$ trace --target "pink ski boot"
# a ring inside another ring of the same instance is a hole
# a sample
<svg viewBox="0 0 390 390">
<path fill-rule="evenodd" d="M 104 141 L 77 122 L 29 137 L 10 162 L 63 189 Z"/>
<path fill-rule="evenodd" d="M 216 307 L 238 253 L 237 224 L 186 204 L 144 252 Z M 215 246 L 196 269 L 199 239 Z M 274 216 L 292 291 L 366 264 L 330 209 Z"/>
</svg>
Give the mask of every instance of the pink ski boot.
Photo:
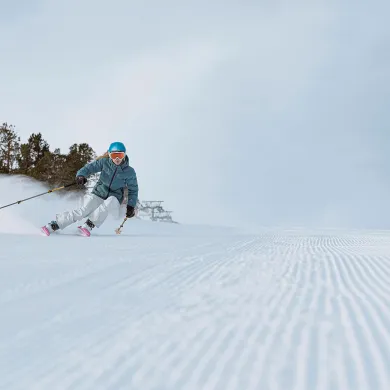
<svg viewBox="0 0 390 390">
<path fill-rule="evenodd" d="M 82 235 L 86 237 L 90 237 L 91 233 L 90 233 L 91 231 L 95 226 L 91 220 L 90 222 L 89 218 L 82 226 L 78 226 L 79 232 Z"/>
<path fill-rule="evenodd" d="M 56 221 L 52 221 L 46 225 L 42 227 L 41 226 L 41 231 L 44 235 L 49 236 L 50 236 L 50 234 L 60 229 Z"/>
</svg>

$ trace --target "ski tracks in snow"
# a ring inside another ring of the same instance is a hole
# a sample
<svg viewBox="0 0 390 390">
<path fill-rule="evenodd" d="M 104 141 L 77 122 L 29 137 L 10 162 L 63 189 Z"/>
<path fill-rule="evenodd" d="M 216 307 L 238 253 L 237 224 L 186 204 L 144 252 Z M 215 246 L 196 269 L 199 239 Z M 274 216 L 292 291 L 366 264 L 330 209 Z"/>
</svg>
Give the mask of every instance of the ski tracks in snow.
<svg viewBox="0 0 390 390">
<path fill-rule="evenodd" d="M 0 389 L 59 390 L 183 389 L 264 390 L 272 389 L 317 390 L 386 390 L 390 388 L 390 236 L 383 233 L 338 233 L 332 234 L 285 232 L 253 236 L 175 237 L 102 237 L 83 241 L 83 247 L 76 247 L 81 241 L 70 237 L 51 237 L 48 241 L 23 236 L 23 245 L 18 245 L 19 236 L 0 236 L 2 251 L 0 258 Z"/>
</svg>

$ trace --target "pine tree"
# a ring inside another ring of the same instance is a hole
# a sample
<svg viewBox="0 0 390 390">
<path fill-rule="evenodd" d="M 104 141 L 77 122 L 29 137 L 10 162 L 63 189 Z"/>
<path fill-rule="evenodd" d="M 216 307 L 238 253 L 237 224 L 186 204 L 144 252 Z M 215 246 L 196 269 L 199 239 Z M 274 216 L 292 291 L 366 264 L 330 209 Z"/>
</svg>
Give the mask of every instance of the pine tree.
<svg viewBox="0 0 390 390">
<path fill-rule="evenodd" d="M 55 148 L 54 152 L 46 151 L 44 155 L 38 162 L 35 168 L 30 171 L 30 175 L 36 179 L 42 181 L 46 182 L 52 186 L 57 186 L 70 183 L 74 180 L 74 177 L 71 178 L 68 170 L 67 163 L 68 155 L 62 154 L 59 148 Z"/>
<path fill-rule="evenodd" d="M 95 158 L 96 158 L 96 154 L 92 148 L 86 143 L 80 144 L 74 144 L 70 147 L 68 155 L 66 157 L 66 161 L 64 165 L 64 168 L 63 172 L 66 178 L 67 182 L 70 182 L 74 180 L 77 172 L 80 169 L 85 165 L 90 162 Z"/>
<path fill-rule="evenodd" d="M 27 143 L 21 145 L 20 151 L 20 155 L 18 161 L 19 169 L 20 173 L 26 174 L 30 174 L 33 176 L 39 176 L 38 172 L 32 172 L 37 166 L 39 162 L 45 155 L 45 153 L 49 152 L 49 145 L 43 138 L 41 133 L 30 135 Z"/>
<path fill-rule="evenodd" d="M 15 130 L 13 125 L 8 125 L 7 123 L 3 123 L 0 127 L 0 173 L 4 173 L 9 174 L 17 169 L 17 160 L 20 154 L 20 139 L 17 134 Z"/>
<path fill-rule="evenodd" d="M 25 174 L 37 180 L 45 182 L 51 185 L 58 185 L 67 184 L 73 182 L 76 174 L 79 169 L 96 158 L 96 154 L 92 148 L 86 143 L 74 144 L 70 147 L 68 154 L 62 154 L 58 148 L 51 152 L 49 144 L 44 140 L 41 133 L 31 134 L 26 143 L 20 144 L 20 139 L 15 131 L 13 126 L 4 123 L 0 128 L 0 173 L 5 173 L 9 174 L 14 173 Z M 75 189 L 70 186 L 70 190 Z"/>
</svg>

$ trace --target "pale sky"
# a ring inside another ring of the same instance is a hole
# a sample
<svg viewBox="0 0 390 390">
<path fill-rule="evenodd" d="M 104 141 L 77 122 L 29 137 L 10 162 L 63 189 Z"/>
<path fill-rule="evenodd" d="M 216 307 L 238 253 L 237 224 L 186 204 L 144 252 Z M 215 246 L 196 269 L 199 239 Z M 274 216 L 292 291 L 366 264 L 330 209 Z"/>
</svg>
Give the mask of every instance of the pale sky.
<svg viewBox="0 0 390 390">
<path fill-rule="evenodd" d="M 138 175 L 141 200 L 161 199 L 179 222 L 249 226 L 390 227 L 390 23 L 390 2 L 384 0 L 364 1 L 270 1 L 132 1 L 124 0 L 0 1 L 0 121 L 13 124 L 24 142 L 32 132 L 41 132 L 53 150 L 59 146 L 64 153 L 72 143 L 88 142 L 98 154 L 104 152 L 113 140 L 127 144 L 130 161 Z"/>
</svg>

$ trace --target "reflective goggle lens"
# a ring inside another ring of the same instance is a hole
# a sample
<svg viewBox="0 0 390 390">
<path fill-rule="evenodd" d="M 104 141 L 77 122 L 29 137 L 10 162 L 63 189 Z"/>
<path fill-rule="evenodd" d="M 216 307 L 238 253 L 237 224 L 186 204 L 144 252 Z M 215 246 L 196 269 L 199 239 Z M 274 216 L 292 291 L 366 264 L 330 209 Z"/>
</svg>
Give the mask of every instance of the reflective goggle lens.
<svg viewBox="0 0 390 390">
<path fill-rule="evenodd" d="M 113 159 L 113 160 L 117 158 L 122 159 L 125 157 L 125 152 L 111 152 L 110 155 L 111 159 Z"/>
</svg>

